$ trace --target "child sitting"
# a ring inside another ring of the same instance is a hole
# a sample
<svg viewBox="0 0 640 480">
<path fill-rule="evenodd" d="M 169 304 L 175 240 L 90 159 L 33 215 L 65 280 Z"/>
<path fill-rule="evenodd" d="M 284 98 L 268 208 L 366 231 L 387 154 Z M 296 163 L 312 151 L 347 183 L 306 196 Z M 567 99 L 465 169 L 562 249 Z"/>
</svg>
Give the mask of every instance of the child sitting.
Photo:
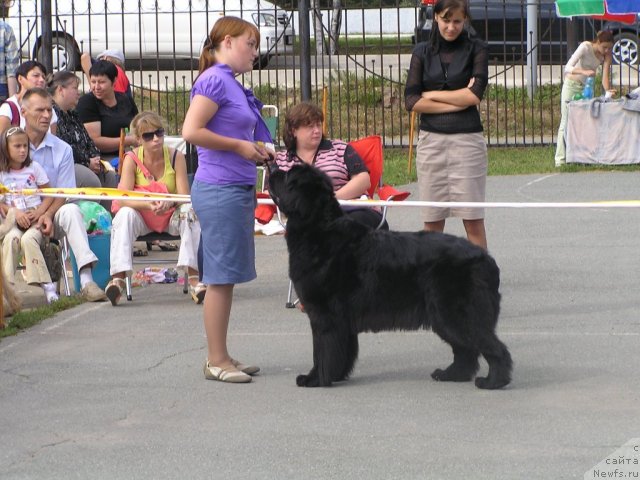
<svg viewBox="0 0 640 480">
<path fill-rule="evenodd" d="M 52 281 L 41 250 L 44 237 L 37 227 L 40 217 L 43 216 L 53 201 L 52 197 L 41 199 L 40 195 L 24 195 L 17 193 L 7 193 L 0 205 L 0 214 L 4 218 L 11 207 L 15 211 L 15 224 L 6 234 L 2 242 L 2 266 L 5 277 L 10 284 L 15 284 L 15 275 L 21 250 L 25 255 L 26 280 L 28 284 L 42 286 L 48 303 L 58 300 L 56 286 Z M 29 140 L 25 131 L 19 127 L 11 127 L 0 135 L 0 183 L 12 191 L 18 191 L 22 189 L 45 188 L 49 186 L 49 180 L 43 168 L 37 163 L 31 161 L 29 154 Z"/>
</svg>

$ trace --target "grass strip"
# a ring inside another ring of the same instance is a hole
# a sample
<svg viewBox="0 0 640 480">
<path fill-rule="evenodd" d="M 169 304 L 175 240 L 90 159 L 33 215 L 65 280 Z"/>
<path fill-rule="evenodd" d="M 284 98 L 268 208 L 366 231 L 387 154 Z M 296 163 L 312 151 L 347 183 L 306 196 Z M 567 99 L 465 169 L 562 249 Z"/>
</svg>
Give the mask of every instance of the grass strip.
<svg viewBox="0 0 640 480">
<path fill-rule="evenodd" d="M 541 174 L 548 173 L 604 172 L 627 172 L 640 170 L 640 165 L 592 165 L 570 164 L 556 169 L 554 159 L 555 145 L 548 146 L 502 147 L 488 147 L 488 176 L 495 176 Z M 385 152 L 385 161 L 384 182 L 393 185 L 403 185 L 417 181 L 415 166 L 415 148 L 410 172 L 408 168 L 409 157 L 407 148 L 400 149 L 388 148 Z"/>
<path fill-rule="evenodd" d="M 9 323 L 5 329 L 0 330 L 0 339 L 17 334 L 21 331 L 29 328 L 40 323 L 44 320 L 51 317 L 60 312 L 72 308 L 85 302 L 85 301 L 81 296 L 62 297 L 57 301 L 49 305 L 40 306 L 31 309 L 23 310 L 4 320 Z"/>
</svg>

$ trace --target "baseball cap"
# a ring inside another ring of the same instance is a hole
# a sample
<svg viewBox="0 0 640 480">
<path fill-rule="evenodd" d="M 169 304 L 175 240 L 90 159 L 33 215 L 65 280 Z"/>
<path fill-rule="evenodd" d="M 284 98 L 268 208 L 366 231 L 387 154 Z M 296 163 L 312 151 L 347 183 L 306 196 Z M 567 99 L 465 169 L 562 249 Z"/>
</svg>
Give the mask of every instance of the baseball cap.
<svg viewBox="0 0 640 480">
<path fill-rule="evenodd" d="M 107 49 L 100 53 L 97 57 L 97 59 L 101 59 L 105 57 L 111 57 L 116 59 L 123 63 L 125 62 L 124 54 L 119 50 L 115 49 Z"/>
</svg>

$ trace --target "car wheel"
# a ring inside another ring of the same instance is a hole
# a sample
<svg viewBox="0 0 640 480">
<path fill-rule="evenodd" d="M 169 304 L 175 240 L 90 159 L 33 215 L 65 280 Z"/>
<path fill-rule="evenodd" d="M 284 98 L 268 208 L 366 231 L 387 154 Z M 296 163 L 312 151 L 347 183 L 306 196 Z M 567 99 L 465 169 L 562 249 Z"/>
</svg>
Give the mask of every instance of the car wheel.
<svg viewBox="0 0 640 480">
<path fill-rule="evenodd" d="M 270 55 L 268 54 L 262 54 L 255 60 L 254 65 L 254 69 L 262 69 L 266 68 L 269 63 L 270 59 Z"/>
<path fill-rule="evenodd" d="M 614 64 L 625 64 L 634 65 L 638 64 L 639 57 L 640 39 L 634 33 L 623 32 L 614 37 L 614 43 L 612 51 Z"/>
<path fill-rule="evenodd" d="M 52 53 L 53 71 L 60 71 L 64 70 L 75 71 L 79 68 L 79 60 L 80 54 L 73 38 L 66 35 L 58 35 L 54 34 L 52 40 Z M 37 47 L 36 57 L 41 63 L 43 60 L 43 53 L 42 42 L 41 39 Z"/>
</svg>

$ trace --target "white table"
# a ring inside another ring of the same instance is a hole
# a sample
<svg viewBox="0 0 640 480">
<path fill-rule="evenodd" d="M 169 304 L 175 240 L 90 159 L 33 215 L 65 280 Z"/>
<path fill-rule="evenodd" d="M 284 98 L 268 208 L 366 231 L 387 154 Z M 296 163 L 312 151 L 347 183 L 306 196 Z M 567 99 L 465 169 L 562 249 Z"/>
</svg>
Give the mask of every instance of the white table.
<svg viewBox="0 0 640 480">
<path fill-rule="evenodd" d="M 568 102 L 568 120 L 565 132 L 566 148 L 566 163 L 619 165 L 640 163 L 640 113 L 629 111 L 623 109 L 624 100 L 616 100 L 600 103 L 598 113 L 597 110 L 598 105 L 593 106 L 594 99 Z"/>
</svg>

